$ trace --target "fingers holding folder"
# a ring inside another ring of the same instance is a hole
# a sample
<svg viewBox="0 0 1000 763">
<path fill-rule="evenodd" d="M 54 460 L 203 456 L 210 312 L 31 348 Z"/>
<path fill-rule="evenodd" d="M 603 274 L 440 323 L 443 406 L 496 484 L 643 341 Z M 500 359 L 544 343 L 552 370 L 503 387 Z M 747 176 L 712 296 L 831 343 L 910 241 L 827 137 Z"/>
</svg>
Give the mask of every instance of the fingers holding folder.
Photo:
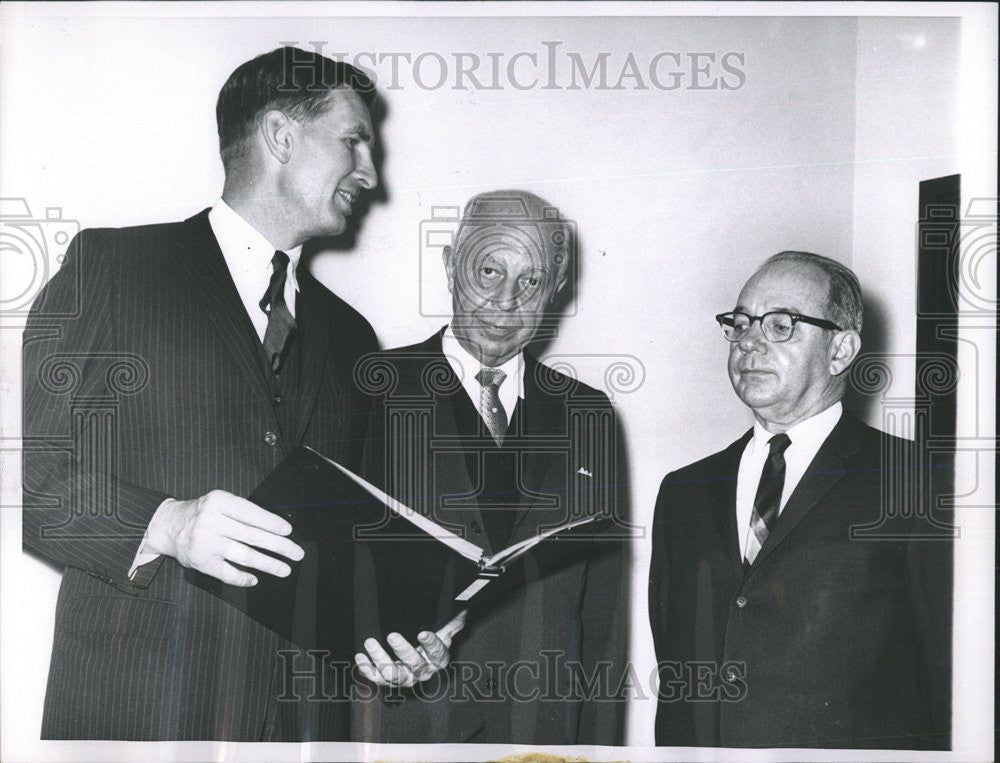
<svg viewBox="0 0 1000 763">
<path fill-rule="evenodd" d="M 214 490 L 198 498 L 189 500 L 166 499 L 158 508 L 150 522 L 141 552 L 171 556 L 184 566 L 201 572 L 228 584 L 243 587 L 257 585 L 258 577 L 245 569 L 240 571 L 235 565 L 280 577 L 287 577 L 292 570 L 287 563 L 262 551 L 282 556 L 293 562 L 300 561 L 304 555 L 304 549 L 287 537 L 292 531 L 292 526 L 287 520 L 245 499 L 221 490 Z"/>
</svg>

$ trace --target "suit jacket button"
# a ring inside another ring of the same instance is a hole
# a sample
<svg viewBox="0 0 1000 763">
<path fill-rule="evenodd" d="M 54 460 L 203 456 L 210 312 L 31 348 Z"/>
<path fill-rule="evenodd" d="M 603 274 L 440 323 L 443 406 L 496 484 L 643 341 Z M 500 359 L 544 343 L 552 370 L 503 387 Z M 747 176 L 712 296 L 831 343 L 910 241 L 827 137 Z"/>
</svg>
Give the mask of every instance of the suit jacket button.
<svg viewBox="0 0 1000 763">
<path fill-rule="evenodd" d="M 475 534 L 481 534 L 481 527 L 477 521 L 473 521 L 470 525 L 470 530 Z"/>
<path fill-rule="evenodd" d="M 725 676 L 726 681 L 731 683 L 735 681 L 737 677 L 735 671 L 731 668 L 726 671 Z"/>
<path fill-rule="evenodd" d="M 274 404 L 279 405 L 283 402 L 283 398 L 279 395 L 275 395 L 273 399 Z"/>
<path fill-rule="evenodd" d="M 278 441 L 278 435 L 272 431 L 268 431 L 264 437 L 264 442 L 268 445 L 273 447 L 277 445 Z"/>
<path fill-rule="evenodd" d="M 746 596 L 741 595 L 737 597 L 736 602 L 737 607 L 742 609 L 749 602 Z"/>
</svg>

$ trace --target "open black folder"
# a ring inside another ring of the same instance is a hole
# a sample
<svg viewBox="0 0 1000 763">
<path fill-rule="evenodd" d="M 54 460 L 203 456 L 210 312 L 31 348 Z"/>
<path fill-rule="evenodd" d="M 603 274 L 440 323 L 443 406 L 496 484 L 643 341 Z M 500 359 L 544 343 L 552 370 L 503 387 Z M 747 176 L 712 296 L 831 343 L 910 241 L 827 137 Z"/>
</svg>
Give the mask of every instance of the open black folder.
<svg viewBox="0 0 1000 763">
<path fill-rule="evenodd" d="M 219 597 L 282 636 L 303 647 L 324 650 L 333 660 L 350 662 L 367 637 L 383 640 L 391 632 L 399 632 L 415 645 L 420 630 L 436 630 L 474 602 L 488 606 L 491 591 L 497 596 L 518 575 L 503 574 L 517 566 L 514 562 L 547 539 L 563 540 L 597 532 L 597 524 L 607 520 L 603 515 L 581 517 L 539 533 L 490 556 L 482 548 L 413 511 L 347 469 L 307 447 L 298 447 L 248 496 L 251 501 L 285 518 L 294 527 L 290 537 L 306 550 L 302 562 L 289 562 L 293 572 L 284 579 L 254 570 L 258 585 L 248 588 L 232 586 L 188 568 L 185 579 Z M 585 544 L 546 544 L 549 560 L 565 558 Z"/>
</svg>

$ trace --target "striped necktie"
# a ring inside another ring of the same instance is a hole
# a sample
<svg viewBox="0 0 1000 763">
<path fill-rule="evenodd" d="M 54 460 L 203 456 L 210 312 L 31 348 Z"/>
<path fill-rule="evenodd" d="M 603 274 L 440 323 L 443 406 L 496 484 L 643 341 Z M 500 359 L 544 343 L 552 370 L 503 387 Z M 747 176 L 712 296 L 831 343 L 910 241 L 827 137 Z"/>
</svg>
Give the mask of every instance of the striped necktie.
<svg viewBox="0 0 1000 763">
<path fill-rule="evenodd" d="M 751 515 L 750 530 L 743 566 L 744 572 L 748 572 L 769 534 L 773 529 L 779 513 L 780 503 L 784 486 L 786 465 L 783 454 L 791 442 L 787 434 L 781 433 L 769 439 L 769 454 L 763 468 Z"/>
</svg>

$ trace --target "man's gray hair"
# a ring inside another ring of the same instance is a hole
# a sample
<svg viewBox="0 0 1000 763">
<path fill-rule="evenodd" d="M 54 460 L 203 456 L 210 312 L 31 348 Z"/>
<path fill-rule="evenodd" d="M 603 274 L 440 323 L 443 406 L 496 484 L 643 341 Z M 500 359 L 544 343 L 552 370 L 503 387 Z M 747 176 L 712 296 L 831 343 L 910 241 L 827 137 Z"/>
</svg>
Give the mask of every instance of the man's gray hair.
<svg viewBox="0 0 1000 763">
<path fill-rule="evenodd" d="M 797 251 L 783 251 L 768 258 L 761 267 L 780 262 L 791 262 L 810 265 L 820 270 L 827 275 L 829 284 L 828 303 L 829 318 L 843 329 L 860 332 L 863 324 L 863 307 L 862 294 L 858 278 L 852 270 L 836 260 L 813 253 Z"/>
</svg>

